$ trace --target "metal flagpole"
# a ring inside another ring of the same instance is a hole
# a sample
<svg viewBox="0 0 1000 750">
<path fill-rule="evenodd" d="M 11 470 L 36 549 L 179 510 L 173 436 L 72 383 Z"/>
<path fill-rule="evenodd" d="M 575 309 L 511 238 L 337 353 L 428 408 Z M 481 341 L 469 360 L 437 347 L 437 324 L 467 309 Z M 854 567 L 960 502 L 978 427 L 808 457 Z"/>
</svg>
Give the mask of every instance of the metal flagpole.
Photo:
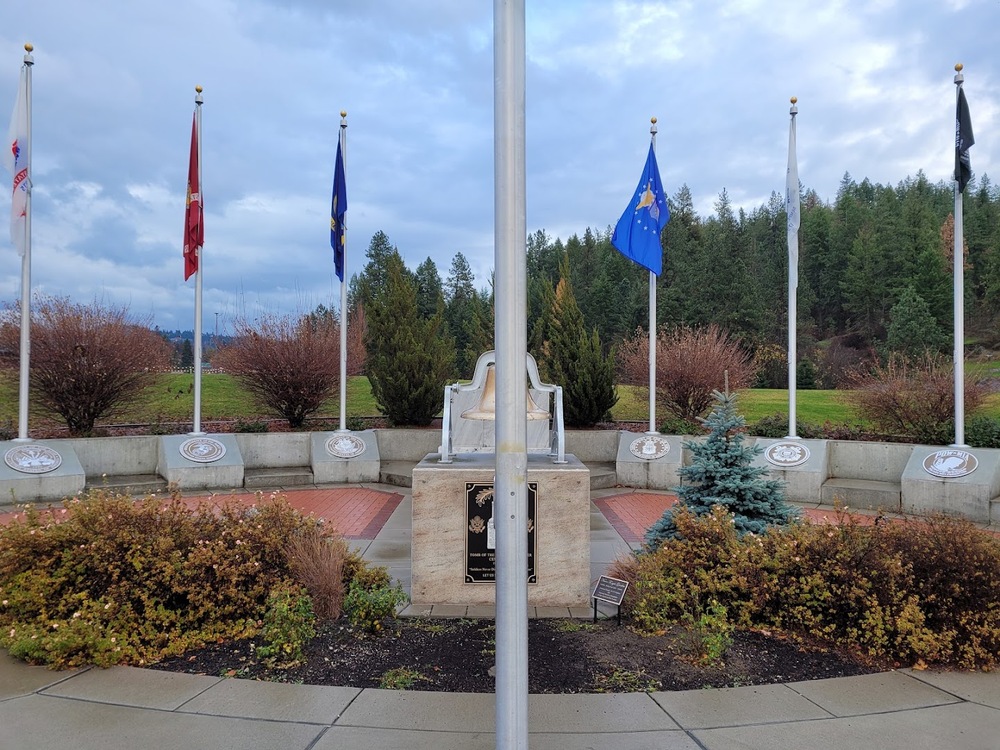
<svg viewBox="0 0 1000 750">
<path fill-rule="evenodd" d="M 192 435 L 201 435 L 205 433 L 201 430 L 202 332 L 202 299 L 203 277 L 203 244 L 196 248 L 198 262 L 196 277 L 195 300 L 194 347 L 194 414 Z M 196 85 L 195 89 L 198 175 L 198 190 L 200 198 L 200 209 L 204 217 L 204 177 L 202 167 L 202 87 Z"/>
<path fill-rule="evenodd" d="M 788 382 L 789 404 L 789 429 L 788 438 L 798 439 L 796 406 L 797 384 L 797 296 L 798 274 L 798 232 L 800 221 L 800 203 L 796 148 L 796 132 L 797 98 L 792 96 L 790 112 L 789 147 L 787 167 L 786 186 L 787 237 L 789 265 L 788 298 Z"/>
<path fill-rule="evenodd" d="M 649 428 L 647 434 L 657 434 L 656 421 L 656 339 L 657 332 L 656 325 L 656 275 L 650 270 L 649 275 L 649 416 Z M 657 118 L 652 116 L 650 129 L 652 146 L 655 153 L 655 146 L 657 130 L 656 124 Z"/>
<path fill-rule="evenodd" d="M 347 295 L 346 248 L 346 225 L 340 229 L 345 239 L 342 246 L 343 260 L 343 277 L 340 284 L 340 300 L 341 304 L 340 317 L 340 409 L 339 432 L 346 432 L 346 426 L 347 346 L 347 308 L 346 299 Z M 344 177 L 346 182 L 346 127 L 346 111 L 342 110 L 340 127 L 339 142 L 342 154 Z"/>
<path fill-rule="evenodd" d="M 25 145 L 27 170 L 27 187 L 26 191 L 24 253 L 22 257 L 21 300 L 19 391 L 19 408 L 18 441 L 28 441 L 29 401 L 29 387 L 31 280 L 31 206 L 32 184 L 31 172 L 32 112 L 31 94 L 32 86 L 33 46 L 29 43 L 24 45 L 25 104 L 27 119 L 27 141 Z"/>
<path fill-rule="evenodd" d="M 964 422 L 964 240 L 963 213 L 963 195 L 960 187 L 958 170 L 959 166 L 956 160 L 956 168 L 954 188 L 953 288 L 954 348 L 953 354 L 954 370 L 955 428 L 955 447 L 965 447 Z M 955 64 L 956 111 L 964 79 L 963 64 Z"/>
<path fill-rule="evenodd" d="M 525 0 L 494 0 L 494 98 L 496 302 L 495 321 L 496 369 L 496 450 L 494 515 L 496 530 L 496 746 L 498 750 L 528 750 L 527 565 L 527 420 L 524 395 L 527 365 L 526 258 L 525 95 Z"/>
</svg>

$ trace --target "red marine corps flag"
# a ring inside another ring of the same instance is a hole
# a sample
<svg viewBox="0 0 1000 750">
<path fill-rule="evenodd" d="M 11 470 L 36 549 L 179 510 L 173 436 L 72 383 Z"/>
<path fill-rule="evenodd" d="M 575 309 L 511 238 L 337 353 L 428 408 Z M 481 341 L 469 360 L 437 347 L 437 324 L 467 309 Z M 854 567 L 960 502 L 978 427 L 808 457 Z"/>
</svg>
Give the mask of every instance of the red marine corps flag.
<svg viewBox="0 0 1000 750">
<path fill-rule="evenodd" d="M 185 281 L 200 269 L 197 249 L 204 244 L 203 207 L 200 189 L 200 170 L 199 157 L 197 119 L 195 118 L 192 125 L 192 132 L 186 204 L 184 242 L 184 277 Z"/>
</svg>

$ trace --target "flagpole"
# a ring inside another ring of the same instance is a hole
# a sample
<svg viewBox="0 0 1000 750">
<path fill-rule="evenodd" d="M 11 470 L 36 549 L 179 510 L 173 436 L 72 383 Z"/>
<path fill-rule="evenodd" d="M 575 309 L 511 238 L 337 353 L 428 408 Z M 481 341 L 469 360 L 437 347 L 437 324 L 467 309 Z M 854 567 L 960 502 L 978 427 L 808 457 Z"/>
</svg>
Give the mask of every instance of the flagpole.
<svg viewBox="0 0 1000 750">
<path fill-rule="evenodd" d="M 788 297 L 788 382 L 789 404 L 789 429 L 788 438 L 797 439 L 797 301 L 798 267 L 799 189 L 797 170 L 796 131 L 797 98 L 792 96 L 790 111 L 789 149 L 787 170 L 786 190 L 787 239 L 789 264 Z"/>
<path fill-rule="evenodd" d="M 963 196 L 959 181 L 958 164 L 956 163 L 954 195 L 953 284 L 954 349 L 953 353 L 955 416 L 955 447 L 965 447 L 964 417 L 964 259 Z M 957 109 L 964 79 L 962 63 L 955 64 L 956 105 Z"/>
<path fill-rule="evenodd" d="M 528 734 L 527 437 L 527 418 L 524 392 L 527 363 L 526 258 L 525 0 L 494 0 L 494 143 L 496 308 L 495 312 L 496 390 L 494 518 L 496 522 L 495 589 L 496 615 L 495 630 L 496 650 L 495 721 L 497 750 L 528 750 Z"/>
<path fill-rule="evenodd" d="M 649 428 L 647 434 L 657 434 L 656 423 L 656 279 L 656 274 L 649 270 L 649 403 Z M 655 154 L 655 148 L 657 129 L 657 119 L 654 115 L 651 119 L 651 125 L 650 129 L 652 146 Z"/>
<path fill-rule="evenodd" d="M 340 402 L 340 409 L 339 432 L 346 432 L 346 408 L 347 368 L 347 308 L 346 299 L 347 295 L 346 250 L 346 225 L 341 229 L 343 237 L 342 249 L 343 257 L 343 277 L 340 281 Z M 341 150 L 345 182 L 346 180 L 346 131 L 347 127 L 346 118 L 347 112 L 342 109 L 339 136 L 339 145 Z"/>
<path fill-rule="evenodd" d="M 197 255 L 198 264 L 196 275 L 195 298 L 194 353 L 194 410 L 192 435 L 200 435 L 204 434 L 201 427 L 202 345 L 202 300 L 203 278 L 203 244 L 194 249 Z M 203 217 L 204 211 L 204 179 L 202 167 L 202 86 L 196 86 L 195 109 L 196 119 L 199 205 Z"/>
<path fill-rule="evenodd" d="M 25 145 L 27 170 L 27 188 L 26 192 L 24 253 L 22 257 L 20 345 L 19 367 L 19 396 L 18 441 L 28 441 L 29 403 L 29 384 L 31 281 L 31 206 L 32 184 L 31 177 L 32 107 L 31 98 L 32 86 L 33 46 L 26 42 L 23 60 L 25 68 L 25 103 L 27 119 L 27 141 Z"/>
</svg>

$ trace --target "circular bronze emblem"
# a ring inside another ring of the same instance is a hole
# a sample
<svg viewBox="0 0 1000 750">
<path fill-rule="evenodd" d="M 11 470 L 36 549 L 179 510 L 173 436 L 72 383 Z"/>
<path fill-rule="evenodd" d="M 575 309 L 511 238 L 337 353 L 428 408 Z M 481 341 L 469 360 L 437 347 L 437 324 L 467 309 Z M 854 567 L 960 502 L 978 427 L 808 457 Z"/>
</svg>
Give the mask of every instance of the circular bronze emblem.
<svg viewBox="0 0 1000 750">
<path fill-rule="evenodd" d="M 197 437 L 184 441 L 179 448 L 180 455 L 189 460 L 200 463 L 210 463 L 225 457 L 226 449 L 222 443 L 214 439 L 206 437 Z"/>
<path fill-rule="evenodd" d="M 6 464 L 16 471 L 31 474 L 41 474 L 55 470 L 61 465 L 62 459 L 59 453 L 53 449 L 43 445 L 29 444 L 12 447 L 6 452 L 4 458 Z"/>
<path fill-rule="evenodd" d="M 923 460 L 923 468 L 927 473 L 940 478 L 958 478 L 972 473 L 978 466 L 978 459 L 972 454 L 966 451 L 958 449 L 943 449 L 929 455 Z"/>
<path fill-rule="evenodd" d="M 366 448 L 366 444 L 362 439 L 350 434 L 336 434 L 327 440 L 326 445 L 326 449 L 331 455 L 346 459 L 355 457 L 364 452 Z"/>
<path fill-rule="evenodd" d="M 655 435 L 647 435 L 636 439 L 629 445 L 629 450 L 635 457 L 646 460 L 654 460 L 664 457 L 669 451 L 670 447 L 668 441 L 662 437 Z"/>
<path fill-rule="evenodd" d="M 784 468 L 797 466 L 802 464 L 807 461 L 810 456 L 810 450 L 805 446 L 797 443 L 785 441 L 773 444 L 766 448 L 764 454 L 765 460 L 773 465 Z"/>
</svg>

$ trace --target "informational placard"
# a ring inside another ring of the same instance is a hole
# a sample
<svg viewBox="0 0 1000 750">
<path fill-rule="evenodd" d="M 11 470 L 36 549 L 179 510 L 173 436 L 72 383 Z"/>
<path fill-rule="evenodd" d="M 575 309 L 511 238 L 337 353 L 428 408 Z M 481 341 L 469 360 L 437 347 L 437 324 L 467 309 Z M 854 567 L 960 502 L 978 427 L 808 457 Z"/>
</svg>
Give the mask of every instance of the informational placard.
<svg viewBox="0 0 1000 750">
<path fill-rule="evenodd" d="M 626 580 L 601 575 L 592 595 L 595 599 L 621 606 L 629 584 Z"/>
<path fill-rule="evenodd" d="M 466 486 L 466 562 L 465 583 L 496 583 L 496 535 L 494 519 L 494 485 L 490 483 L 476 483 L 468 482 Z M 535 558 L 535 530 L 537 482 L 529 482 L 527 488 L 528 519 L 527 524 L 527 551 L 528 583 L 536 583 Z"/>
</svg>

